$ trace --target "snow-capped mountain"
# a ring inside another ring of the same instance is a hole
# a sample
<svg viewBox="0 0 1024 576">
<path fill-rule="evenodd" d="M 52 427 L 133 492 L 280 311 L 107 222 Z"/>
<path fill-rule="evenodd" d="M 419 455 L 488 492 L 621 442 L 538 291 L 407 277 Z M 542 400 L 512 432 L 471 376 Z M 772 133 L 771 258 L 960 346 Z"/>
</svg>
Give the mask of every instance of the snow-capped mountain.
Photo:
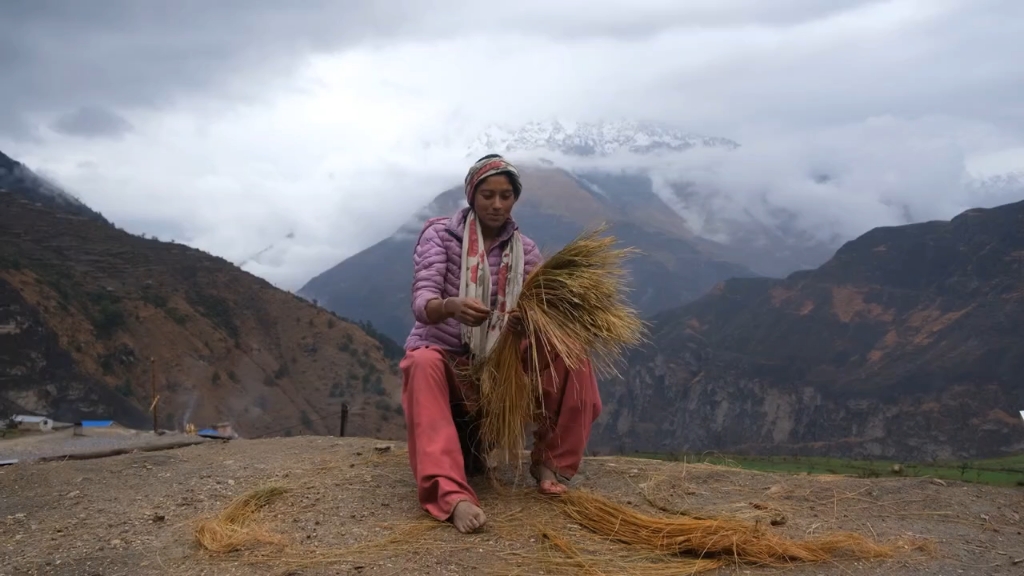
<svg viewBox="0 0 1024 576">
<path fill-rule="evenodd" d="M 298 293 L 348 317 L 367 320 L 400 342 L 408 333 L 412 320 L 408 305 L 410 268 L 380 264 L 408 259 L 412 246 L 428 217 L 448 215 L 466 203 L 459 183 L 466 164 L 487 153 L 504 153 L 520 166 L 526 191 L 515 211 L 516 220 L 546 251 L 556 249 L 585 227 L 600 221 L 617 226 L 617 237 L 647 255 L 636 261 L 632 272 L 639 288 L 631 296 L 646 315 L 696 298 L 721 279 L 754 275 L 781 277 L 823 264 L 844 243 L 874 226 L 893 225 L 902 213 L 906 221 L 915 220 L 913 200 L 921 201 L 916 192 L 934 183 L 908 171 L 895 186 L 870 163 L 839 162 L 825 170 L 786 148 L 781 155 L 761 141 L 744 146 L 725 138 L 698 135 L 669 126 L 629 121 L 595 123 L 533 122 L 513 128 L 493 126 L 468 138 L 460 129 L 426 146 L 453 166 L 447 191 L 440 185 L 435 198 L 413 211 L 391 236 L 312 278 Z M 1018 193 L 1018 176 L 1003 176 L 985 183 L 965 182 L 964 202 L 993 205 Z"/>
<path fill-rule="evenodd" d="M 662 151 L 678 152 L 697 147 L 718 147 L 734 149 L 740 145 L 725 138 L 697 135 L 665 125 L 628 121 L 604 122 L 595 123 L 551 121 L 547 122 L 533 122 L 514 128 L 494 125 L 484 130 L 469 147 L 470 155 L 485 150 L 499 153 L 526 152 L 554 152 L 572 156 L 603 156 L 623 152 L 638 154 L 647 154 Z"/>
<path fill-rule="evenodd" d="M 834 242 L 823 242 L 767 215 L 780 212 L 780 207 L 766 206 L 760 218 L 743 212 L 742 194 L 734 198 L 716 187 L 694 184 L 686 166 L 694 166 L 695 159 L 689 155 L 696 150 L 715 150 L 731 154 L 740 149 L 740 144 L 727 138 L 696 134 L 671 125 L 626 120 L 598 122 L 532 122 L 516 127 L 491 126 L 480 134 L 468 148 L 467 157 L 477 157 L 490 152 L 508 154 L 521 164 L 536 164 L 563 169 L 572 174 L 590 191 L 616 206 L 633 210 L 671 210 L 679 216 L 690 234 L 709 241 L 732 261 L 748 266 L 760 274 L 782 276 L 795 270 L 817 265 L 827 259 L 838 245 Z M 417 234 L 425 211 L 420 211 L 400 231 L 401 235 Z M 444 199 L 438 198 L 428 209 L 436 213 Z"/>
</svg>

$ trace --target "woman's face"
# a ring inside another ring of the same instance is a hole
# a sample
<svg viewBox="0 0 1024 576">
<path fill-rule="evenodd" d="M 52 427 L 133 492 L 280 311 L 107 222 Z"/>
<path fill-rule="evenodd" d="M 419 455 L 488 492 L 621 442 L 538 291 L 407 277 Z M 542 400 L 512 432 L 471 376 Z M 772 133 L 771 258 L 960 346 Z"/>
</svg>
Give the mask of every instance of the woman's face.
<svg viewBox="0 0 1024 576">
<path fill-rule="evenodd" d="M 515 201 L 514 190 L 507 176 L 503 174 L 497 174 L 484 179 L 479 183 L 473 199 L 473 208 L 482 224 L 493 230 L 501 228 L 509 218 Z"/>
</svg>

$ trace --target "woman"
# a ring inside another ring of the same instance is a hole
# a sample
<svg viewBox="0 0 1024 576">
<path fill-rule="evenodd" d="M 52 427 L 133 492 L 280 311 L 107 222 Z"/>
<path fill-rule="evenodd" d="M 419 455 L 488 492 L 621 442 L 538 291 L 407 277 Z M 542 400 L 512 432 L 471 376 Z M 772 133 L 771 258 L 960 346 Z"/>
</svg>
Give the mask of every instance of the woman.
<svg viewBox="0 0 1024 576">
<path fill-rule="evenodd" d="M 513 310 L 525 277 L 543 260 L 535 243 L 519 232 L 510 212 L 523 191 L 517 169 L 498 154 L 481 157 L 470 169 L 464 181 L 468 206 L 450 217 L 429 219 L 420 235 L 414 253 L 412 308 L 416 322 L 405 344 L 406 354 L 400 364 L 403 375 L 403 404 L 407 427 L 410 463 L 417 483 L 420 505 L 430 514 L 441 521 L 451 521 L 460 532 L 469 533 L 483 526 L 487 520 L 476 495 L 466 480 L 469 473 L 480 472 L 485 465 L 475 447 L 473 413 L 477 392 L 472 384 L 456 377 L 456 367 L 487 354 L 502 329 L 521 330 L 522 324 Z M 562 494 L 566 489 L 558 477 L 571 478 L 578 470 L 592 425 L 602 410 L 596 380 L 589 364 L 570 372 L 562 361 L 542 353 L 544 421 L 537 423 L 530 467 L 541 494 Z"/>
</svg>

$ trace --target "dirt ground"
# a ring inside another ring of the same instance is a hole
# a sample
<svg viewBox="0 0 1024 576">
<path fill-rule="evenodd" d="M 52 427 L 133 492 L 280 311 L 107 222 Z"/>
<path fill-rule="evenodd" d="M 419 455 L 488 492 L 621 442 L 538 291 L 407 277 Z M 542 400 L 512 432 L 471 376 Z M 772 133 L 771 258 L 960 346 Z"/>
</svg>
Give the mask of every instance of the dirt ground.
<svg viewBox="0 0 1024 576">
<path fill-rule="evenodd" d="M 200 443 L 210 441 L 197 436 L 193 436 L 175 432 L 168 432 L 161 435 L 114 426 L 107 428 L 91 428 L 83 431 L 82 435 L 75 436 L 73 428 L 44 433 L 26 433 L 12 439 L 0 440 L 0 460 L 9 459 L 17 459 L 22 462 L 31 461 L 42 458 L 52 458 L 67 455 L 126 449 L 136 449 L 189 442 Z"/>
<path fill-rule="evenodd" d="M 593 574 L 654 574 L 641 553 L 600 539 L 568 520 L 551 499 L 537 497 L 522 478 L 516 486 L 510 472 L 501 490 L 481 479 L 477 484 L 490 524 L 484 532 L 465 536 L 419 511 L 403 444 L 379 454 L 376 440 L 297 437 L 210 443 L 160 452 L 138 453 L 93 460 L 22 464 L 0 468 L 0 575 L 304 575 L 556 574 L 585 572 L 549 543 L 543 528 L 580 548 Z M 985 574 L 1024 574 L 1024 491 L 915 478 L 885 479 L 776 475 L 720 467 L 619 458 L 591 458 L 572 484 L 653 514 L 676 512 L 731 515 L 755 521 L 796 539 L 847 529 L 878 539 L 926 539 L 935 545 L 932 553 L 906 548 L 894 560 L 852 561 L 769 569 L 734 564 L 710 574 Z M 266 508 L 257 519 L 286 542 L 220 555 L 200 551 L 192 535 L 196 522 L 224 508 L 234 497 L 269 483 L 280 483 L 289 491 Z M 674 573 L 688 573 L 682 563 Z"/>
</svg>

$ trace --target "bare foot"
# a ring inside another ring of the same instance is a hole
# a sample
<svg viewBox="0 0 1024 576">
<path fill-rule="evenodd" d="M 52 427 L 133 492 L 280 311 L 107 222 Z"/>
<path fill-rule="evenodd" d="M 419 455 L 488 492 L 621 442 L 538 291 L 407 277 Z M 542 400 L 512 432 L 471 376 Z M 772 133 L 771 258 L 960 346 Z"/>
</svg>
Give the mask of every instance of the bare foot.
<svg viewBox="0 0 1024 576">
<path fill-rule="evenodd" d="M 560 483 L 555 473 L 545 466 L 538 466 L 538 489 L 541 494 L 550 495 L 559 495 L 564 494 L 568 490 L 566 486 Z"/>
<path fill-rule="evenodd" d="M 456 505 L 452 513 L 451 520 L 455 527 L 463 534 L 470 533 L 484 526 L 486 522 L 486 517 L 483 511 L 477 506 L 467 500 L 463 500 Z"/>
</svg>

